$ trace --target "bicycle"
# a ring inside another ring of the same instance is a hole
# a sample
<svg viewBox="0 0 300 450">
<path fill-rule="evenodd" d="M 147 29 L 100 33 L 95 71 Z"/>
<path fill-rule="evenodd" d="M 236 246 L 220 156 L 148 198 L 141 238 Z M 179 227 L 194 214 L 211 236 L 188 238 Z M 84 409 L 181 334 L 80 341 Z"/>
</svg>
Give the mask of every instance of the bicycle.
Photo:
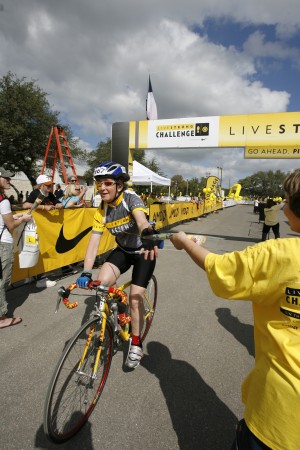
<svg viewBox="0 0 300 450">
<path fill-rule="evenodd" d="M 52 376 L 47 393 L 44 410 L 44 432 L 52 441 L 60 443 L 66 441 L 76 434 L 85 424 L 98 402 L 107 380 L 113 355 L 121 344 L 130 338 L 130 322 L 121 327 L 118 321 L 118 302 L 127 303 L 127 295 L 125 291 L 130 285 L 130 281 L 117 288 L 104 286 L 97 281 L 91 281 L 89 288 L 95 290 L 95 303 L 94 310 L 90 319 L 84 323 L 71 339 L 64 350 L 57 364 Z M 152 323 L 157 303 L 157 280 L 153 274 L 144 295 L 144 324 L 141 334 L 142 342 L 146 338 Z M 57 312 L 62 299 L 67 308 L 72 309 L 77 306 L 79 302 L 70 302 L 69 297 L 72 290 L 76 288 L 76 283 L 72 283 L 66 290 L 63 286 L 58 291 L 59 295 L 56 310 Z"/>
</svg>

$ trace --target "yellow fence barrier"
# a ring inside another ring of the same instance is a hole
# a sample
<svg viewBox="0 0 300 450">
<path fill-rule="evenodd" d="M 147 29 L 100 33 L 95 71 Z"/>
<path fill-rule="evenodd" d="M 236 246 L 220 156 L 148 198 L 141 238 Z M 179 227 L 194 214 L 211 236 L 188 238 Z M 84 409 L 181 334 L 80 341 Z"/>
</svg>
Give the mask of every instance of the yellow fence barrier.
<svg viewBox="0 0 300 450">
<path fill-rule="evenodd" d="M 15 261 L 12 282 L 23 280 L 23 279 L 51 271 L 76 262 L 84 260 L 86 249 L 89 241 L 93 220 L 96 208 L 85 208 L 83 209 L 73 209 L 45 211 L 36 211 L 32 213 L 37 226 L 37 231 L 40 247 L 40 252 L 38 262 L 34 267 L 24 269 L 19 267 L 19 262 L 18 253 L 15 253 Z M 150 206 L 149 219 L 155 221 L 157 229 L 165 228 L 176 223 L 192 219 L 212 211 L 222 208 L 222 202 L 218 202 L 214 204 L 197 204 L 189 202 L 179 202 L 167 204 L 154 204 Z M 97 254 L 99 255 L 107 252 L 113 248 L 115 244 L 115 239 L 105 230 L 104 238 L 101 241 Z"/>
</svg>

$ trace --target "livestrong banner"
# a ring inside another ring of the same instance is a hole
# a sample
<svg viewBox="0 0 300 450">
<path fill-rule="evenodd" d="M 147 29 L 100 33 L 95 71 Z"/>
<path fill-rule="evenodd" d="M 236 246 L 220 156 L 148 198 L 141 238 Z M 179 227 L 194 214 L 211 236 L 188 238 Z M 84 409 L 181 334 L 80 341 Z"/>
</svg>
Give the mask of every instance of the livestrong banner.
<svg viewBox="0 0 300 450">
<path fill-rule="evenodd" d="M 129 123 L 129 149 L 140 148 L 146 149 L 181 148 L 245 147 L 245 158 L 300 158 L 300 112 L 285 113 L 258 114 L 223 116 L 199 117 L 132 122 Z"/>
</svg>

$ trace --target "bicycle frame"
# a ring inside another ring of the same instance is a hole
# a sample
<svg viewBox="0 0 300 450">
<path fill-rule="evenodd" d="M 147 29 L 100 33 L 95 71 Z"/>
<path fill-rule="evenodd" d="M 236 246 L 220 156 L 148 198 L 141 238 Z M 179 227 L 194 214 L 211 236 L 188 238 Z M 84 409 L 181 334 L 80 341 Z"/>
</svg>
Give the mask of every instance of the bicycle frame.
<svg viewBox="0 0 300 450">
<path fill-rule="evenodd" d="M 89 288 L 95 291 L 95 304 L 94 309 L 89 319 L 80 326 L 65 348 L 54 370 L 46 396 L 44 411 L 44 430 L 47 436 L 56 442 L 60 443 L 69 439 L 81 429 L 94 409 L 104 389 L 110 369 L 112 358 L 120 343 L 130 339 L 130 321 L 126 321 L 124 326 L 120 324 L 120 318 L 118 309 L 120 302 L 127 305 L 127 295 L 123 290 L 130 287 L 132 281 L 128 281 L 117 288 L 104 286 L 99 282 L 91 282 Z M 143 300 L 145 311 L 144 327 L 141 333 L 142 341 L 147 337 L 156 308 L 157 296 L 157 278 L 152 274 L 152 280 L 147 287 Z M 74 283 L 67 288 L 61 287 L 58 292 L 59 296 L 56 312 L 62 299 L 68 309 L 76 308 L 78 302 L 69 301 L 70 292 L 78 286 Z"/>
<path fill-rule="evenodd" d="M 129 340 L 130 336 L 130 331 L 129 324 L 126 324 L 123 329 L 118 323 L 118 309 L 117 302 L 115 298 L 116 294 L 109 292 L 109 289 L 104 286 L 99 285 L 96 289 L 96 296 L 95 309 L 91 315 L 98 316 L 101 321 L 101 332 L 99 338 L 99 345 L 95 359 L 95 363 L 93 369 L 92 379 L 96 379 L 96 376 L 101 355 L 107 321 L 110 321 L 114 335 L 114 341 L 118 341 L 118 337 L 125 342 Z M 69 302 L 68 298 L 71 291 L 77 286 L 74 282 L 69 288 L 63 291 L 59 289 L 59 297 L 56 312 L 57 312 L 59 303 L 63 295 L 67 296 L 62 300 L 67 308 L 72 309 L 78 306 L 78 302 Z M 91 328 L 81 357 L 77 369 L 77 373 L 83 375 L 82 369 L 95 329 L 95 325 L 91 327 Z M 144 319 L 146 320 L 153 312 L 151 304 L 145 292 L 144 295 L 144 299 L 148 307 Z M 123 291 L 131 285 L 132 281 L 131 280 L 117 287 L 117 291 Z"/>
</svg>

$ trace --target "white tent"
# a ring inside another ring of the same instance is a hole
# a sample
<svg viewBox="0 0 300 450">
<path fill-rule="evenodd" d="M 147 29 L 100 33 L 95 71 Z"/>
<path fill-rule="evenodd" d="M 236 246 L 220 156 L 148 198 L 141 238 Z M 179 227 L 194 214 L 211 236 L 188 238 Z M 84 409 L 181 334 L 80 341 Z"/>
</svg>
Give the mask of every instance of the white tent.
<svg viewBox="0 0 300 450">
<path fill-rule="evenodd" d="M 133 175 L 132 180 L 133 184 L 138 185 L 149 185 L 151 186 L 151 190 L 152 192 L 152 187 L 153 185 L 157 186 L 158 185 L 169 186 L 169 190 L 170 190 L 171 180 L 167 178 L 161 176 L 152 171 L 138 162 L 134 160 L 133 163 Z"/>
</svg>

